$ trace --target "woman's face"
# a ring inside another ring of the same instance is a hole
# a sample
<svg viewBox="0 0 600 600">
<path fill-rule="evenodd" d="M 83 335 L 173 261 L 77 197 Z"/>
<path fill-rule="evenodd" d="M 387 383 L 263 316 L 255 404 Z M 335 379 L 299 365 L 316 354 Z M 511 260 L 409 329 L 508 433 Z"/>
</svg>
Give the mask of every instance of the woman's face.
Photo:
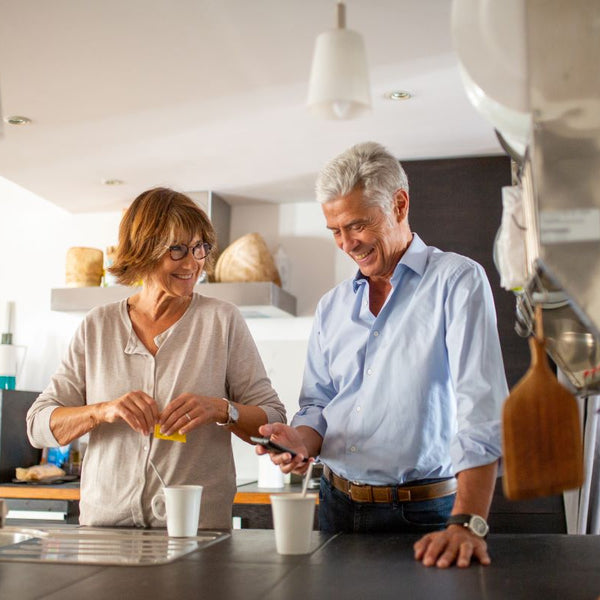
<svg viewBox="0 0 600 600">
<path fill-rule="evenodd" d="M 166 251 L 154 272 L 147 278 L 149 284 L 158 288 L 169 295 L 179 297 L 188 296 L 192 294 L 195 285 L 202 273 L 206 258 L 194 258 L 194 247 L 201 245 L 195 250 L 196 254 L 205 255 L 205 250 L 201 247 L 203 241 L 198 235 L 190 239 L 182 239 L 172 243 Z M 176 260 L 172 256 L 177 257 L 184 254 L 183 258 Z"/>
</svg>

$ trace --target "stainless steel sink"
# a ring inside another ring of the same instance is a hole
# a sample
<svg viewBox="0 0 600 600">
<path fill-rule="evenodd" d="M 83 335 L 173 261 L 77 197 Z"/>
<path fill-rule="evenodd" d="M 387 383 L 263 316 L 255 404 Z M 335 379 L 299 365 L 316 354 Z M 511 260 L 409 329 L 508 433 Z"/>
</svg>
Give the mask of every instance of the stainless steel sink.
<svg viewBox="0 0 600 600">
<path fill-rule="evenodd" d="M 7 528 L 5 529 L 0 529 L 0 547 L 8 546 L 21 543 L 22 542 L 36 538 L 36 532 L 32 530 L 18 529 Z"/>
<path fill-rule="evenodd" d="M 208 546 L 229 537 L 228 533 L 213 531 L 199 531 L 197 537 L 177 538 L 168 537 L 165 530 L 155 530 L 112 528 L 93 528 L 73 526 L 64 526 L 59 528 L 28 529 L 7 527 L 0 530 L 0 561 L 52 562 L 61 563 L 114 565 L 152 565 L 168 563 L 189 553 Z"/>
</svg>

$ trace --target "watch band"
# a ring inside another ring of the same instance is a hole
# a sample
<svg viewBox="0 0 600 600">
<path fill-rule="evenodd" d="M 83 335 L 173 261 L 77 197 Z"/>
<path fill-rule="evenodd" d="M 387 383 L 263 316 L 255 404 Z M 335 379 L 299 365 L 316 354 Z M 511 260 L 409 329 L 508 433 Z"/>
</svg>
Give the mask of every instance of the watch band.
<svg viewBox="0 0 600 600">
<path fill-rule="evenodd" d="M 223 423 L 217 421 L 216 424 L 223 427 L 233 425 L 237 423 L 239 416 L 239 412 L 232 402 L 226 398 L 221 398 L 227 402 L 227 421 Z"/>
<path fill-rule="evenodd" d="M 486 538 L 489 531 L 489 527 L 487 521 L 479 515 L 473 514 L 457 514 L 455 515 L 451 515 L 446 522 L 446 526 L 453 525 L 461 525 L 471 531 L 475 535 L 481 538 Z"/>
</svg>

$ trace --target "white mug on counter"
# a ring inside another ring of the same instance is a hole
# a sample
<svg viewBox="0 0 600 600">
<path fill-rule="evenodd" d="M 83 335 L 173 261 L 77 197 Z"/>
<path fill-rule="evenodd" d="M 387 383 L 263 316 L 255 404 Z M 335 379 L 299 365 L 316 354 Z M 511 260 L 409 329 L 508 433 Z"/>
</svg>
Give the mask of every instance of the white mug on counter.
<svg viewBox="0 0 600 600">
<path fill-rule="evenodd" d="M 165 487 L 153 497 L 151 505 L 152 511 L 155 517 L 160 520 L 167 520 L 167 532 L 170 537 L 192 537 L 197 535 L 200 513 L 201 499 L 203 487 L 198 485 L 176 485 Z M 164 511 L 159 510 L 162 504 Z"/>
</svg>

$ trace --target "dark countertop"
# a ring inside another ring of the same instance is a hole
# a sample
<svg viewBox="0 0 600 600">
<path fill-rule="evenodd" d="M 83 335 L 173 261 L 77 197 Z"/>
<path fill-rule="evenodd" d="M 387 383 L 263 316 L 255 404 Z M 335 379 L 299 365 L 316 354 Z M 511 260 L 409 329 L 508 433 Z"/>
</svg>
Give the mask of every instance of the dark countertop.
<svg viewBox="0 0 600 600">
<path fill-rule="evenodd" d="M 476 565 L 468 569 L 451 568 L 444 570 L 424 567 L 413 559 L 412 546 L 417 536 L 379 535 L 329 535 L 313 532 L 314 551 L 307 556 L 280 556 L 276 554 L 273 530 L 235 530 L 232 537 L 166 565 L 147 567 L 117 567 L 0 562 L 0 598 L 60 600 L 122 598 L 132 600 L 197 598 L 227 600 L 313 600 L 337 598 L 358 599 L 394 599 L 398 598 L 448 600 L 512 600 L 538 598 L 568 600 L 594 600 L 600 596 L 600 570 L 597 565 L 600 554 L 600 536 L 572 536 L 553 534 L 498 534 L 489 536 L 489 545 L 493 563 L 487 567 Z"/>
</svg>

